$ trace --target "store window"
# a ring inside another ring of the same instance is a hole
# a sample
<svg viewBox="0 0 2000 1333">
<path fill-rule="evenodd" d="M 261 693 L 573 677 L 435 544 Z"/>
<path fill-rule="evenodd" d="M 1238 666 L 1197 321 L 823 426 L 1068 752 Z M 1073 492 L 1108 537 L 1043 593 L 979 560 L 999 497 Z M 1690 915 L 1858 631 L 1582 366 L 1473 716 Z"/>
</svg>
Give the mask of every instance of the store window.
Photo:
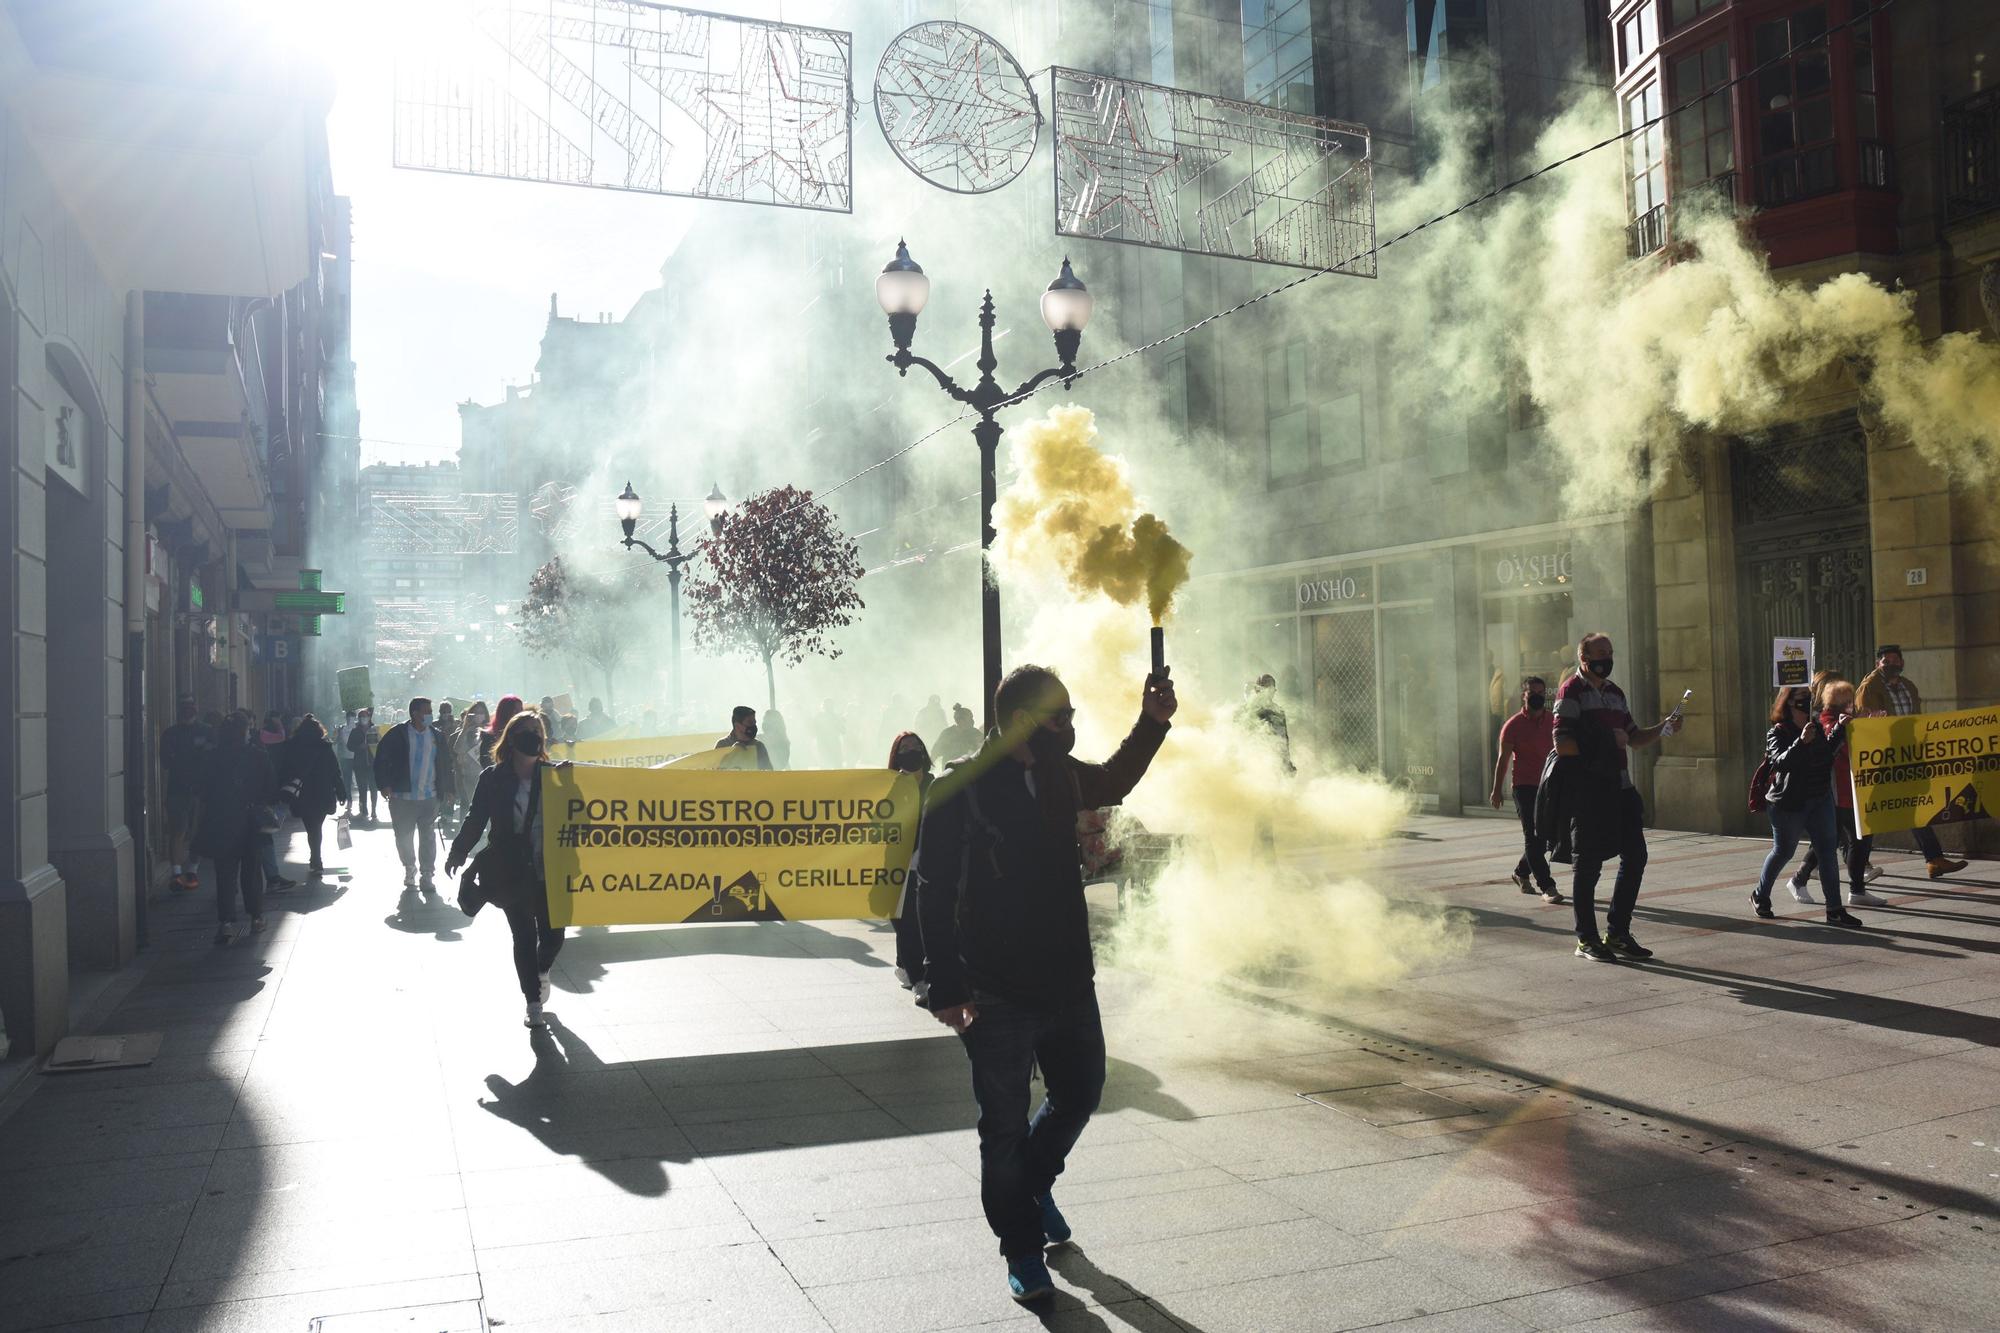
<svg viewBox="0 0 2000 1333">
<path fill-rule="evenodd" d="M 1756 80 L 1758 165 L 1756 198 L 1764 206 L 1778 206 L 1836 190 L 1840 183 L 1835 139 L 1830 55 L 1826 41 L 1826 6 L 1816 3 L 1780 18 L 1757 24 L 1754 30 L 1754 55 L 1758 66 L 1766 66 Z"/>
<path fill-rule="evenodd" d="M 1673 163 L 1675 187 L 1683 193 L 1696 186 L 1716 181 L 1716 191 L 1733 203 L 1734 158 L 1733 137 L 1733 112 L 1729 90 L 1729 51 L 1726 39 L 1674 61 L 1671 68 L 1672 96 L 1676 105 L 1702 99 L 1674 119 L 1674 146 Z"/>
<path fill-rule="evenodd" d="M 1322 402 L 1319 409 L 1319 439 L 1322 466 L 1329 470 L 1343 470 L 1365 465 L 1367 453 L 1362 395 L 1358 390 L 1339 394 Z"/>
<path fill-rule="evenodd" d="M 1892 187 L 1891 158 L 1878 101 L 1877 53 L 1872 38 L 1872 22 L 1863 22 L 1852 27 L 1852 65 L 1856 128 L 1860 157 L 1859 182 L 1866 187 L 1884 189 Z"/>
<path fill-rule="evenodd" d="M 1241 29 L 1244 41 L 1245 98 L 1302 114 L 1312 114 L 1314 109 L 1311 28 L 1311 6 L 1307 0 L 1241 0 Z"/>
<path fill-rule="evenodd" d="M 1628 142 L 1628 199 L 1633 219 L 1643 219 L 1655 209 L 1664 207 L 1666 197 L 1665 138 L 1663 125 L 1653 124 L 1631 136 Z M 1631 129 L 1657 119 L 1662 112 L 1659 82 L 1653 81 L 1625 100 L 1625 128 Z"/>
</svg>

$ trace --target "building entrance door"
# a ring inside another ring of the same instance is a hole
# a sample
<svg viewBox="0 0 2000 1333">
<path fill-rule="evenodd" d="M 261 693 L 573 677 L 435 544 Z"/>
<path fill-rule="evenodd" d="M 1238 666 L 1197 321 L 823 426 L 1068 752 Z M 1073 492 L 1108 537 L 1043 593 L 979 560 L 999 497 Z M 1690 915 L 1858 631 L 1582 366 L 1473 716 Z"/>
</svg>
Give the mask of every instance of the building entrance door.
<svg viewBox="0 0 2000 1333">
<path fill-rule="evenodd" d="M 1854 414 L 1843 413 L 1754 442 L 1737 442 L 1733 464 L 1738 575 L 1740 704 L 1748 762 L 1754 768 L 1775 692 L 1771 682 L 1771 640 L 1776 637 L 1813 636 L 1816 668 L 1835 668 L 1857 682 L 1872 660 L 1872 586 L 1867 504 L 1866 444 Z"/>
<path fill-rule="evenodd" d="M 1372 609 L 1307 617 L 1312 629 L 1312 654 L 1315 715 L 1319 722 L 1320 742 L 1337 762 L 1364 772 L 1379 772 L 1379 755 L 1375 618 Z"/>
</svg>

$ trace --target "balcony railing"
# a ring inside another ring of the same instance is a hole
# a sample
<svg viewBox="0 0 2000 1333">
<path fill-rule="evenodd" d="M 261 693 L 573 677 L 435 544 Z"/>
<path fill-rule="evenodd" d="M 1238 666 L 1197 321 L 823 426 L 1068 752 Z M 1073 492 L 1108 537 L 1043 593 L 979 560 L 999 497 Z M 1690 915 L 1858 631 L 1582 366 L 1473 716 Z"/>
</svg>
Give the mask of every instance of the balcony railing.
<svg viewBox="0 0 2000 1333">
<path fill-rule="evenodd" d="M 1627 226 L 1628 256 L 1633 259 L 1638 259 L 1658 251 L 1664 246 L 1666 237 L 1666 205 L 1662 204 L 1654 207 Z"/>
<path fill-rule="evenodd" d="M 1946 108 L 1942 114 L 1940 134 L 1944 175 L 1943 206 L 1947 224 L 2000 208 L 2000 89 L 1989 89 Z"/>
<path fill-rule="evenodd" d="M 1838 190 L 1840 185 L 1835 146 L 1831 142 L 1759 163 L 1757 202 L 1764 207 L 1777 207 Z"/>
</svg>

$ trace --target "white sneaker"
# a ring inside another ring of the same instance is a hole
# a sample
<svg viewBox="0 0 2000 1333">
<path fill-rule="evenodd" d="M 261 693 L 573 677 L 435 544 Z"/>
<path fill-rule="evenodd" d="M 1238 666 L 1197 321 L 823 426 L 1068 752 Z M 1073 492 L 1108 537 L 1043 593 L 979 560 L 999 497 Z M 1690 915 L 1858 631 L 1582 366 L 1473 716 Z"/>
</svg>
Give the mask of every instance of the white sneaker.
<svg viewBox="0 0 2000 1333">
<path fill-rule="evenodd" d="M 1855 904 L 1874 906 L 1887 906 L 1887 900 L 1870 892 L 1865 888 L 1851 890 L 1848 895 L 1848 901 Z"/>
<path fill-rule="evenodd" d="M 1813 904 L 1819 902 L 1806 882 L 1795 877 L 1787 881 L 1787 886 L 1796 901 L 1807 904 Z"/>
<path fill-rule="evenodd" d="M 1883 872 L 1879 866 L 1871 864 L 1865 868 L 1863 877 L 1865 883 L 1873 883 Z"/>
<path fill-rule="evenodd" d="M 532 1030 L 545 1030 L 548 1026 L 541 1003 L 531 1003 L 526 1006 L 524 1026 Z"/>
<path fill-rule="evenodd" d="M 406 869 L 403 884 L 405 889 L 415 889 L 417 886 L 417 872 L 413 869 Z"/>
<path fill-rule="evenodd" d="M 537 1008 L 540 1004 L 546 1004 L 550 997 L 551 991 L 550 973 L 544 972 L 539 974 L 539 999 Z"/>
</svg>

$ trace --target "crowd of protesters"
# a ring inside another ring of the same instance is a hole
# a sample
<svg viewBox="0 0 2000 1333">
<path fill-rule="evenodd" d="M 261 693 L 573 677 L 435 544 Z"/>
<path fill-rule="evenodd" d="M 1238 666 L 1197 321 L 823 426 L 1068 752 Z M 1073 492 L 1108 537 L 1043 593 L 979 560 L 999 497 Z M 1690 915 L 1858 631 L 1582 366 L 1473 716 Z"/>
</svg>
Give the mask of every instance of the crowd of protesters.
<svg viewBox="0 0 2000 1333">
<path fill-rule="evenodd" d="M 1591 633 L 1578 644 L 1576 667 L 1562 679 L 1552 711 L 1544 678 L 1531 675 L 1520 681 L 1521 708 L 1501 725 L 1489 801 L 1498 810 L 1508 789 L 1523 831 L 1523 851 L 1511 877 L 1522 893 L 1539 893 L 1552 904 L 1564 901 L 1548 862 L 1571 863 L 1576 955 L 1596 961 L 1652 957 L 1632 936 L 1630 925 L 1646 862 L 1643 804 L 1630 776 L 1629 750 L 1673 735 L 1679 724 L 1679 709 L 1654 726 L 1641 727 L 1628 710 L 1622 690 L 1611 680 L 1615 653 L 1609 636 Z M 1856 831 L 1847 729 L 1853 718 L 1909 715 L 1921 711 L 1921 694 L 1905 674 L 1900 646 L 1886 643 L 1877 649 L 1874 668 L 1857 686 L 1838 670 L 1822 669 L 1807 683 L 1779 688 L 1770 709 L 1759 763 L 1748 784 L 1748 808 L 1767 817 L 1772 840 L 1749 899 L 1756 918 L 1773 919 L 1772 891 L 1802 844 L 1809 850 L 1786 886 L 1797 903 L 1824 906 L 1826 924 L 1851 930 L 1865 925 L 1848 907 L 1886 905 L 1867 885 L 1882 873 L 1872 862 L 1874 839 Z M 1946 856 L 1933 830 L 1920 826 L 1912 831 L 1932 880 L 1965 869 L 1965 860 Z M 1603 864 L 1614 857 L 1620 862 L 1602 934 L 1593 901 Z"/>
</svg>

